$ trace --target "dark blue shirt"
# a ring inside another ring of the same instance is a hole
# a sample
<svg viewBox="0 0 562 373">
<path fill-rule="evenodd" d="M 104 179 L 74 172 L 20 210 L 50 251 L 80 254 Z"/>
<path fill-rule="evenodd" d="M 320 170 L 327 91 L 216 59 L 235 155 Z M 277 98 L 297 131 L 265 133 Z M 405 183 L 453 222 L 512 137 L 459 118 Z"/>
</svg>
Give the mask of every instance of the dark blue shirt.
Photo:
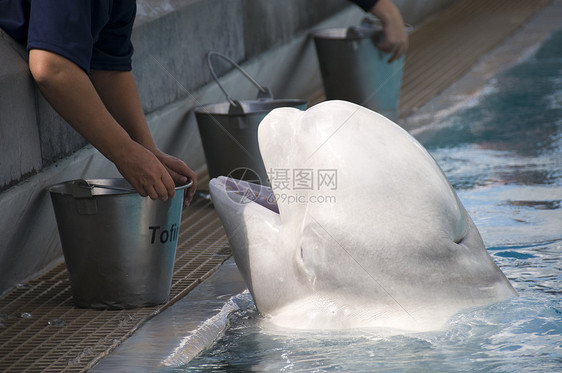
<svg viewBox="0 0 562 373">
<path fill-rule="evenodd" d="M 136 0 L 0 0 L 0 27 L 13 38 L 26 46 L 28 50 L 35 49 L 41 49 L 56 53 L 74 62 L 87 72 L 91 69 L 131 71 L 131 60 L 133 52 L 131 37 L 134 20 L 136 13 Z"/>
<path fill-rule="evenodd" d="M 368 11 L 372 9 L 377 2 L 379 0 L 350 0 L 352 1 L 363 9 L 363 10 Z"/>
</svg>

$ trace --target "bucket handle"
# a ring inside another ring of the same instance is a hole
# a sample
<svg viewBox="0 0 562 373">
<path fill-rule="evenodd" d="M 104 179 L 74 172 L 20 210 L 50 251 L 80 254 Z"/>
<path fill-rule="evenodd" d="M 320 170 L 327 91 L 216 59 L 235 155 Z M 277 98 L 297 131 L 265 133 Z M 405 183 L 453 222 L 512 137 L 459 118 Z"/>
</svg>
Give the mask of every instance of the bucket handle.
<svg viewBox="0 0 562 373">
<path fill-rule="evenodd" d="M 97 188 L 107 189 L 126 192 L 132 193 L 136 193 L 136 189 L 131 188 L 116 186 L 91 183 L 83 179 L 78 179 L 73 182 L 72 187 L 72 194 L 74 198 L 93 198 L 92 189 Z M 176 190 L 186 189 L 191 187 L 193 184 L 193 180 L 189 180 L 186 184 L 176 187 Z"/>
<path fill-rule="evenodd" d="M 135 189 L 123 187 L 90 183 L 83 179 L 78 179 L 73 182 L 72 187 L 72 194 L 74 198 L 92 198 L 93 196 L 92 192 L 94 188 L 108 189 L 126 192 L 136 192 Z"/>
<path fill-rule="evenodd" d="M 273 97 L 271 91 L 267 88 L 262 86 L 234 61 L 230 58 L 220 53 L 214 51 L 210 51 L 207 56 L 207 63 L 211 73 L 214 79 L 223 93 L 226 97 L 227 101 L 231 104 L 231 112 L 234 106 L 237 110 L 235 111 L 241 111 L 243 113 L 242 107 L 239 101 L 233 99 L 227 92 L 221 84 L 213 68 L 212 63 L 212 56 L 217 56 L 222 58 L 226 60 L 236 67 L 252 84 L 258 88 L 258 99 L 272 99 Z"/>
</svg>

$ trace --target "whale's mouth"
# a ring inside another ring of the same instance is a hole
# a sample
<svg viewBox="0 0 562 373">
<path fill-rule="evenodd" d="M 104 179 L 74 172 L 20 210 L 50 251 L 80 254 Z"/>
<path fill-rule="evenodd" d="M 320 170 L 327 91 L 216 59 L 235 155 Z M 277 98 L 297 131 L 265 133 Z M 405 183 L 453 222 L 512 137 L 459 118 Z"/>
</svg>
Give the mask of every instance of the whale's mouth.
<svg viewBox="0 0 562 373">
<path fill-rule="evenodd" d="M 230 200 L 237 204 L 244 205 L 251 203 L 256 203 L 266 208 L 275 213 L 280 214 L 274 192 L 270 187 L 252 183 L 223 176 L 219 176 L 219 177 L 210 181 L 210 186 L 215 188 L 223 192 L 228 196 Z"/>
</svg>

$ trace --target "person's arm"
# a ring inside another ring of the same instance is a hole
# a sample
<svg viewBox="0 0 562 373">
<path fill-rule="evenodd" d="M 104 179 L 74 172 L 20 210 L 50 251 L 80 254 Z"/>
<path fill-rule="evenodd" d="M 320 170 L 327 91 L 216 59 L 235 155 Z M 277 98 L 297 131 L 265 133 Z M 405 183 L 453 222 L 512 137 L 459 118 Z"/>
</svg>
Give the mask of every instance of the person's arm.
<svg viewBox="0 0 562 373">
<path fill-rule="evenodd" d="M 133 76 L 130 71 L 116 71 L 92 70 L 90 73 L 90 78 L 94 86 L 101 98 L 105 106 L 116 120 L 127 132 L 131 136 L 133 140 L 141 144 L 155 155 L 160 160 L 176 183 L 181 185 L 186 183 L 188 179 L 193 181 L 193 185 L 186 193 L 186 203 L 191 200 L 196 190 L 197 176 L 184 162 L 175 157 L 168 155 L 157 148 L 150 133 L 138 94 L 137 87 Z"/>
<path fill-rule="evenodd" d="M 131 135 L 126 131 L 132 128 L 123 128 L 108 111 L 87 74 L 79 67 L 69 60 L 57 54 L 39 49 L 31 49 L 29 55 L 29 63 L 31 72 L 42 93 L 57 112 L 74 128 L 106 157 L 115 164 L 118 170 L 142 196 L 148 196 L 153 199 L 166 199 L 173 196 L 175 192 L 174 182 L 166 168 L 152 152 L 140 143 L 134 140 L 131 136 L 137 137 L 142 141 L 146 141 L 146 134 L 141 130 L 134 131 Z M 140 127 L 147 123 L 142 121 Z"/>
<path fill-rule="evenodd" d="M 403 56 L 407 52 L 408 46 L 408 38 L 403 19 L 399 10 L 390 0 L 378 0 L 370 10 L 373 15 L 380 19 L 383 24 L 385 38 L 383 43 L 376 46 L 383 51 L 392 54 L 388 62 L 390 63 Z"/>
</svg>

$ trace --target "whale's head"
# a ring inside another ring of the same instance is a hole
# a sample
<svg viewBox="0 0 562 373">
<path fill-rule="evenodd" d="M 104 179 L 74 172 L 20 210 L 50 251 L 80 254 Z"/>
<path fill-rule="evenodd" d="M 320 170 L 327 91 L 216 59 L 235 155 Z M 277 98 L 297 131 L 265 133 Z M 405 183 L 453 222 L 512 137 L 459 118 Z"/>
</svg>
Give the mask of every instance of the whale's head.
<svg viewBox="0 0 562 373">
<path fill-rule="evenodd" d="M 274 109 L 259 125 L 260 151 L 270 178 L 271 188 L 224 177 L 211 180 L 210 187 L 213 202 L 227 233 L 235 260 L 259 310 L 276 324 L 296 328 L 342 328 L 371 326 L 412 330 L 430 330 L 438 328 L 453 314 L 463 309 L 499 301 L 516 293 L 488 254 L 477 229 L 438 165 L 422 146 L 404 130 L 381 115 L 349 102 L 329 101 L 303 111 L 290 108 Z"/>
</svg>

